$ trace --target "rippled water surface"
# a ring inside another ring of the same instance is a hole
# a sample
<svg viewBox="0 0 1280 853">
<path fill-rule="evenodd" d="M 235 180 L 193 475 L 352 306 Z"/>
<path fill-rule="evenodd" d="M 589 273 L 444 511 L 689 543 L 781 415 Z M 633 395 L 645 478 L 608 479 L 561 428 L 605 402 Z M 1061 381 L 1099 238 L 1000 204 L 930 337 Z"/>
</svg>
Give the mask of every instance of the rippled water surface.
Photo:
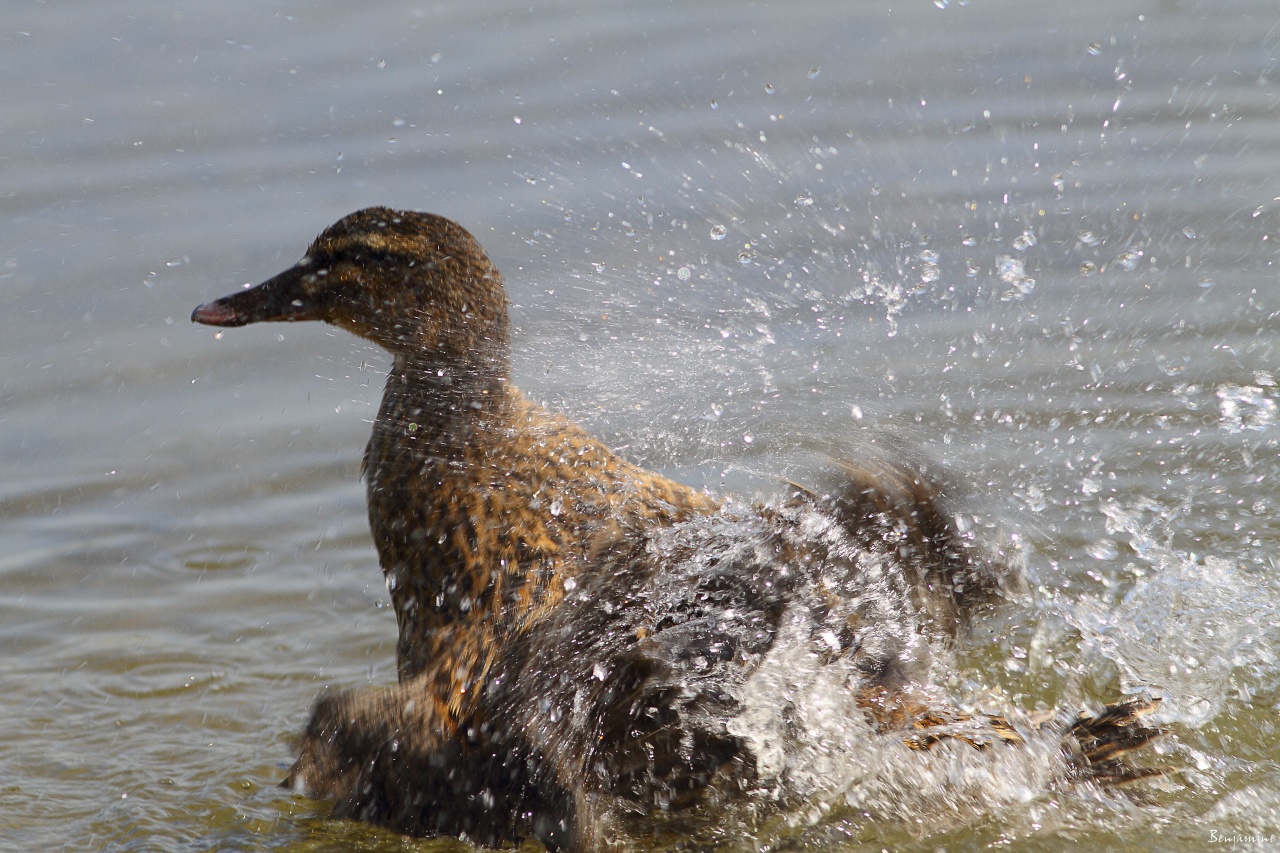
<svg viewBox="0 0 1280 853">
<path fill-rule="evenodd" d="M 1171 732 L 1153 759 L 1179 769 L 1132 800 L 1086 792 L 1019 800 L 1009 782 L 984 805 L 958 798 L 953 816 L 868 808 L 847 785 L 815 828 L 774 826 L 727 849 L 794 844 L 811 849 L 1191 850 L 1258 847 L 1280 834 L 1277 626 L 1280 253 L 1280 13 L 1274 3 L 1208 0 L 630 3 L 128 3 L 14 5 L 0 33 L 4 239 L 0 243 L 0 720 L 0 847 L 17 850 L 463 850 L 458 842 L 413 841 L 324 819 L 324 805 L 278 790 L 296 732 L 321 687 L 394 680 L 394 623 L 366 527 L 358 467 L 387 361 L 368 345 L 320 326 L 263 326 L 218 333 L 187 322 L 193 305 L 279 271 L 339 215 L 373 203 L 446 213 L 474 231 L 509 278 L 518 382 L 648 465 L 715 491 L 768 495 L 832 450 L 873 442 L 915 447 L 959 473 L 983 529 L 1025 544 L 1032 593 L 985 624 L 959 652 L 947 687 L 1002 706 L 1079 708 L 1143 690 L 1160 697 Z"/>
</svg>

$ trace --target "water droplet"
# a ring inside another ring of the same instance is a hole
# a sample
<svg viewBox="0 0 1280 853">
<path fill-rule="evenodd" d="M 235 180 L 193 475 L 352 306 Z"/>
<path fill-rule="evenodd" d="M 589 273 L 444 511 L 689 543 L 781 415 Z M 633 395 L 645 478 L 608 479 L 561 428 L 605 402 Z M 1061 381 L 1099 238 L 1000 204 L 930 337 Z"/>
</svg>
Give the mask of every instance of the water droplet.
<svg viewBox="0 0 1280 853">
<path fill-rule="evenodd" d="M 1038 486 L 1032 485 L 1027 488 L 1025 495 L 1028 508 L 1034 512 L 1042 512 L 1047 506 L 1047 502 L 1043 490 Z"/>
<path fill-rule="evenodd" d="M 1126 271 L 1133 272 L 1139 265 L 1144 253 L 1139 249 L 1135 249 L 1123 253 L 1116 258 L 1116 262 Z"/>
<path fill-rule="evenodd" d="M 1164 374 L 1170 377 L 1174 377 L 1183 373 L 1188 367 L 1191 359 L 1187 356 L 1172 357 L 1162 356 L 1157 356 L 1157 366 Z"/>
<path fill-rule="evenodd" d="M 814 66 L 809 70 L 807 74 L 807 78 L 811 80 L 816 78 L 820 75 L 821 71 L 821 66 Z"/>
<path fill-rule="evenodd" d="M 1119 553 L 1115 543 L 1109 540 L 1100 540 L 1087 546 L 1086 551 L 1089 555 L 1100 561 L 1110 561 L 1116 559 Z"/>
<path fill-rule="evenodd" d="M 727 236 L 727 229 L 725 226 L 717 224 L 712 226 L 710 230 L 710 238 L 717 241 L 722 240 Z"/>
<path fill-rule="evenodd" d="M 1020 299 L 1033 291 L 1037 281 L 1032 277 L 1026 274 L 1024 262 L 1020 259 L 1002 255 L 997 258 L 997 273 L 1001 281 L 1012 287 L 1001 296 L 1001 301 L 1010 301 Z"/>
<path fill-rule="evenodd" d="M 686 281 L 690 279 L 691 275 L 691 270 L 686 266 L 682 266 L 677 271 L 677 276 L 679 280 Z"/>
<path fill-rule="evenodd" d="M 764 89 L 766 93 L 771 95 L 775 93 L 775 88 L 771 83 L 766 83 Z"/>
<path fill-rule="evenodd" d="M 1102 51 L 1101 45 L 1095 42 L 1089 44 L 1086 49 L 1087 53 L 1092 56 L 1099 56 Z"/>
<path fill-rule="evenodd" d="M 748 432 L 743 434 L 743 442 L 746 444 L 750 444 L 754 442 L 754 437 L 752 433 Z"/>
</svg>

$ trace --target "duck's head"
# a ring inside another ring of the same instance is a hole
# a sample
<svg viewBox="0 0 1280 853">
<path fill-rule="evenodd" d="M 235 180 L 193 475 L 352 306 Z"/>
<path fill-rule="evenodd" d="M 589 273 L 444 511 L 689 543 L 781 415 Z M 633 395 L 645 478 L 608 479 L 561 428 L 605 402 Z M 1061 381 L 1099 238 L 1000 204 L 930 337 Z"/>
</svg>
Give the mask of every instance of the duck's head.
<svg viewBox="0 0 1280 853">
<path fill-rule="evenodd" d="M 472 236 L 458 224 L 437 215 L 375 207 L 352 213 L 323 231 L 295 266 L 250 289 L 198 306 L 191 315 L 194 322 L 217 326 L 239 326 L 257 322 L 322 320 L 374 341 L 398 356 L 421 356 L 443 364 L 462 365 L 505 360 L 507 347 L 506 301 L 500 274 Z"/>
</svg>

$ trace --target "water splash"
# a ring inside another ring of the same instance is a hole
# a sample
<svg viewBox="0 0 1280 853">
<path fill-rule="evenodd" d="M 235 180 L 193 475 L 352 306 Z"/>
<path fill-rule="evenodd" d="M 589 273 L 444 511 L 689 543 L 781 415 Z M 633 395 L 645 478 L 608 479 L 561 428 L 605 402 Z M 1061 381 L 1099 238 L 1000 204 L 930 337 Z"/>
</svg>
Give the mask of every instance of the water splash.
<svg viewBox="0 0 1280 853">
<path fill-rule="evenodd" d="M 914 827 L 925 816 L 931 834 L 1002 812 L 1007 806 L 1030 803 L 1044 796 L 1064 775 L 1067 766 L 1060 748 L 1060 731 L 1040 733 L 1025 725 L 1029 741 L 1017 749 L 975 749 L 958 741 L 941 743 L 925 754 L 908 748 L 899 737 L 874 732 L 849 685 L 859 677 L 848 662 L 822 662 L 805 636 L 807 629 L 798 619 L 783 628 L 774 649 L 741 689 L 743 711 L 731 724 L 730 731 L 753 745 L 762 788 L 758 795 L 798 804 L 779 818 L 782 825 L 757 836 L 784 835 L 839 820 L 845 830 L 883 826 Z"/>
<path fill-rule="evenodd" d="M 1262 387 L 1251 385 L 1241 386 L 1228 384 L 1220 386 L 1214 391 L 1219 402 L 1220 418 L 1219 426 L 1228 433 L 1237 433 L 1245 431 L 1264 431 L 1276 423 L 1277 405 L 1268 390 Z"/>
<path fill-rule="evenodd" d="M 1111 500 L 1103 505 L 1108 532 L 1126 540 L 1140 561 L 1124 567 L 1136 580 L 1117 604 L 1096 599 L 1079 601 L 1067 608 L 1066 617 L 1082 634 L 1085 654 L 1096 653 L 1117 664 L 1124 692 L 1152 691 L 1163 696 L 1162 718 L 1199 728 L 1222 712 L 1229 697 L 1248 689 L 1243 685 L 1258 673 L 1274 671 L 1277 662 L 1274 649 L 1278 616 L 1272 603 L 1276 598 L 1261 580 L 1225 558 L 1181 552 L 1158 540 L 1156 532 L 1164 517 L 1150 500 L 1127 505 Z"/>
</svg>

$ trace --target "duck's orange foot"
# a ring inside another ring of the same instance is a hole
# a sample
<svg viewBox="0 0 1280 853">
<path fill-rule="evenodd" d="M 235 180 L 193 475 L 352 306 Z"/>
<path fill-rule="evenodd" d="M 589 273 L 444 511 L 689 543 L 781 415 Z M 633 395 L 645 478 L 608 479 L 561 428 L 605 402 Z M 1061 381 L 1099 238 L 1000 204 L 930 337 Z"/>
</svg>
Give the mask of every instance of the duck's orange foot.
<svg viewBox="0 0 1280 853">
<path fill-rule="evenodd" d="M 1108 705 L 1097 715 L 1081 715 L 1070 726 L 1064 748 L 1075 761 L 1081 778 L 1109 787 L 1164 775 L 1172 770 L 1168 767 L 1146 767 L 1130 765 L 1122 758 L 1127 754 L 1146 745 L 1166 732 L 1166 728 L 1147 724 L 1141 719 L 1157 709 L 1160 700 L 1140 698 Z"/>
</svg>

